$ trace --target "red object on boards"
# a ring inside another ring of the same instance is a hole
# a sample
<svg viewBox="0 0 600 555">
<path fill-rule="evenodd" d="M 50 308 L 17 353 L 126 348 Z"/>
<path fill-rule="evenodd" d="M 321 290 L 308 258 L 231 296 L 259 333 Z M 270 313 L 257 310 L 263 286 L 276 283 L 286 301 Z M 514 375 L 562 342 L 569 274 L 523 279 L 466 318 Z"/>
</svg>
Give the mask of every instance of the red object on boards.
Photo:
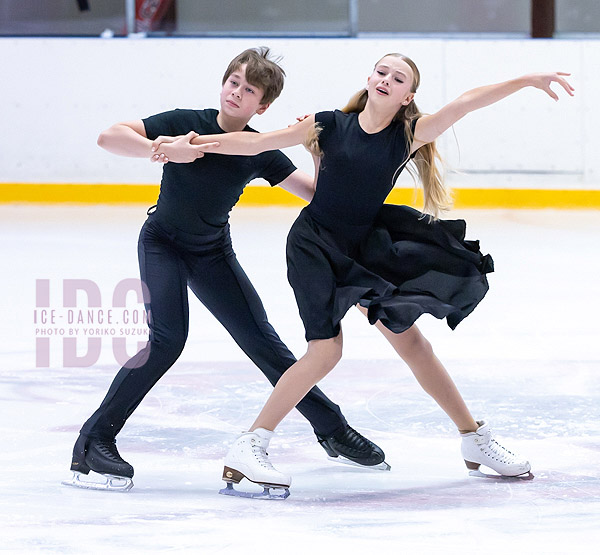
<svg viewBox="0 0 600 555">
<path fill-rule="evenodd" d="M 136 0 L 136 32 L 147 32 L 155 30 L 159 28 L 161 22 L 174 1 L 175 0 Z"/>
</svg>

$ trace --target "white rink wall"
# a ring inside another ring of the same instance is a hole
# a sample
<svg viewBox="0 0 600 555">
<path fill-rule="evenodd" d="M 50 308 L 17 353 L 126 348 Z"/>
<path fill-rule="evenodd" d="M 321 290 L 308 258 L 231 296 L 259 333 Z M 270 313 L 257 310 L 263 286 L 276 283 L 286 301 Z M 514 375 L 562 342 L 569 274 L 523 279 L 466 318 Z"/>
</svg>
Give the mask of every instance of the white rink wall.
<svg viewBox="0 0 600 555">
<path fill-rule="evenodd" d="M 112 156 L 95 146 L 98 133 L 115 122 L 136 119 L 177 107 L 196 108 L 217 107 L 222 75 L 230 59 L 245 48 L 264 44 L 283 57 L 282 64 L 288 75 L 284 93 L 263 116 L 256 117 L 252 124 L 261 132 L 289 125 L 297 115 L 343 106 L 352 93 L 363 87 L 375 61 L 386 52 L 400 51 L 412 57 L 421 69 L 422 82 L 417 99 L 422 111 L 433 112 L 468 88 L 508 79 L 530 71 L 558 70 L 571 72 L 577 96 L 570 98 L 561 90 L 558 104 L 538 90 L 524 90 L 495 106 L 472 114 L 454 126 L 456 137 L 449 131 L 440 142 L 441 150 L 451 166 L 467 173 L 452 177 L 453 186 L 600 189 L 600 137 L 597 131 L 600 122 L 595 93 L 600 87 L 600 42 L 579 40 L 473 40 L 388 38 L 374 39 L 272 39 L 264 38 L 246 39 L 0 39 L 0 55 L 5 65 L 0 97 L 2 108 L 2 147 L 0 151 L 0 183 L 158 183 L 161 167 L 142 161 Z M 312 172 L 312 162 L 300 146 L 287 152 L 301 168 Z"/>
</svg>

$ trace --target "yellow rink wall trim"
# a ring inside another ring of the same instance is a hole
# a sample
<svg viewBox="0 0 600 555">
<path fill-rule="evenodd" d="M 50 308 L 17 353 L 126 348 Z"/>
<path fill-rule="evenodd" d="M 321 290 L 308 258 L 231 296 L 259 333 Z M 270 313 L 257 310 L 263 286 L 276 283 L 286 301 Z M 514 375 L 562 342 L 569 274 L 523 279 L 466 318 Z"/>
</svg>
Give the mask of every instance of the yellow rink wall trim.
<svg viewBox="0 0 600 555">
<path fill-rule="evenodd" d="M 140 203 L 150 205 L 155 203 L 159 192 L 159 185 L 103 184 L 41 184 L 19 183 L 0 183 L 0 203 L 87 204 L 125 204 Z M 486 189 L 467 188 L 454 190 L 455 208 L 544 208 L 567 209 L 600 209 L 600 190 L 528 189 Z M 240 205 L 251 206 L 302 206 L 305 202 L 278 187 L 258 186 L 247 186 L 240 200 Z M 414 188 L 394 188 L 386 201 L 392 203 L 422 206 L 422 191 L 415 197 Z"/>
</svg>

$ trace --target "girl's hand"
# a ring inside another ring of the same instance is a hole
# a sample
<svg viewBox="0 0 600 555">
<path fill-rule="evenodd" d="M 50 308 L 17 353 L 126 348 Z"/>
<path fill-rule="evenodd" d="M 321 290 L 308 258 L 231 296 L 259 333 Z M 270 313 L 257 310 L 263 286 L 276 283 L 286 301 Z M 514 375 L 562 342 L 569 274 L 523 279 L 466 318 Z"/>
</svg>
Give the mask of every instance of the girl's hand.
<svg viewBox="0 0 600 555">
<path fill-rule="evenodd" d="M 202 149 L 210 150 L 211 147 L 218 146 L 218 143 L 208 143 L 198 146 L 191 143 L 193 139 L 199 136 L 196 132 L 191 131 L 187 134 L 182 136 L 172 137 L 160 136 L 152 142 L 152 151 L 156 153 L 151 156 L 151 162 L 168 163 L 168 162 L 181 163 L 189 163 L 204 156 Z"/>
<path fill-rule="evenodd" d="M 540 73 L 532 74 L 527 76 L 530 82 L 530 85 L 545 92 L 556 101 L 560 100 L 558 96 L 549 86 L 554 82 L 558 83 L 570 96 L 574 96 L 574 89 L 563 76 L 569 76 L 571 73 L 557 72 L 552 73 Z"/>
<path fill-rule="evenodd" d="M 156 153 L 150 157 L 151 162 L 167 163 L 169 161 L 184 163 L 192 162 L 198 157 L 191 158 L 191 153 L 185 148 L 186 142 L 191 148 L 191 140 L 200 135 L 191 130 L 188 134 L 177 136 L 158 136 L 152 143 L 151 151 Z M 171 161 L 167 154 L 167 150 L 171 156 Z M 178 160 L 172 159 L 173 154 Z M 170 147 L 176 144 L 175 149 Z"/>
<path fill-rule="evenodd" d="M 303 121 L 307 118 L 311 116 L 313 114 L 306 114 L 303 116 L 296 117 L 297 122 L 289 125 L 288 126 L 288 127 L 292 127 L 294 125 Z"/>
<path fill-rule="evenodd" d="M 187 135 L 171 136 L 160 136 L 155 139 L 152 143 L 152 150 L 153 152 L 158 150 L 161 144 L 166 143 L 172 143 L 181 139 L 185 137 L 189 137 L 188 142 L 191 142 L 192 139 L 199 136 L 199 134 L 191 130 Z"/>
</svg>

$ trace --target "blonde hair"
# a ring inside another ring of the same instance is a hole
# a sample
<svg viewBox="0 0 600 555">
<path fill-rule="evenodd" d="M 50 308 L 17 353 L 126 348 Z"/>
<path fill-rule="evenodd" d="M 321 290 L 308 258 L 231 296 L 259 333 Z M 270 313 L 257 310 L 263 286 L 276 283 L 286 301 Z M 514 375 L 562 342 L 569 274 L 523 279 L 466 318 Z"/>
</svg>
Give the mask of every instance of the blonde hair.
<svg viewBox="0 0 600 555">
<path fill-rule="evenodd" d="M 450 190 L 445 186 L 442 172 L 439 166 L 443 163 L 434 141 L 425 144 L 416 151 L 414 157 L 410 158 L 410 149 L 414 139 L 413 128 L 414 122 L 423 115 L 413 100 L 406 105 L 402 105 L 392 120 L 403 122 L 408 144 L 408 152 L 407 157 L 400 165 L 394 175 L 394 182 L 404 166 L 410 163 L 406 168 L 413 177 L 418 176 L 424 191 L 424 212 L 436 217 L 442 212 L 450 209 L 452 205 L 452 196 Z M 341 112 L 348 113 L 359 113 L 363 111 L 368 101 L 368 91 L 363 89 L 352 96 Z M 409 65 L 413 72 L 413 82 L 411 88 L 411 92 L 415 93 L 420 83 L 420 73 L 415 63 L 408 57 L 398 53 L 390 53 L 381 58 L 376 65 L 384 58 L 388 56 L 399 57 Z M 321 156 L 322 152 L 318 146 L 318 134 L 320 130 L 315 128 L 306 140 L 305 145 L 314 155 Z"/>
</svg>

